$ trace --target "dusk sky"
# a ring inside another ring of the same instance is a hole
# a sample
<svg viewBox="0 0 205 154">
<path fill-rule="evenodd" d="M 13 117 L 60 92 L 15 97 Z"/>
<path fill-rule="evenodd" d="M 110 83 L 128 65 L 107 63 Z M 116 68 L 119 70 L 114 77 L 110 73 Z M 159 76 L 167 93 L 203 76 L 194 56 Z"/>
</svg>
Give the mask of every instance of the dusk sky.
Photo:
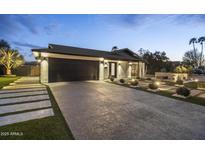
<svg viewBox="0 0 205 154">
<path fill-rule="evenodd" d="M 0 15 L 0 39 L 6 40 L 11 44 L 12 48 L 16 48 L 25 56 L 26 60 L 34 60 L 31 52 L 31 48 L 36 48 L 47 47 L 49 43 L 59 44 L 73 46 L 110 51 L 113 46 L 118 46 L 118 48 L 128 48 L 136 52 L 141 48 L 150 50 L 151 51 L 165 51 L 171 60 L 181 60 L 184 53 L 192 48 L 188 43 L 190 38 L 204 36 L 205 34 L 205 15 Z"/>
</svg>

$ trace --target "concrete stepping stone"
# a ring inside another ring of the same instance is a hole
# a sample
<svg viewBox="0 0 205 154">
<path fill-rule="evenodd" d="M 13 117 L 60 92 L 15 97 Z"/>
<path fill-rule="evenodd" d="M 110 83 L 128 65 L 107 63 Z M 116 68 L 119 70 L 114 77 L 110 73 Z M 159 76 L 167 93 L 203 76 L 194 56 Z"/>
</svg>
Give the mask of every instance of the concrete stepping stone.
<svg viewBox="0 0 205 154">
<path fill-rule="evenodd" d="M 205 93 L 200 95 L 197 97 L 204 98 L 205 99 Z"/>
<path fill-rule="evenodd" d="M 40 100 L 38 101 L 42 100 L 49 99 L 49 96 L 47 95 L 39 95 L 37 96 L 31 96 L 25 97 L 27 96 L 23 97 L 11 98 L 4 99 L 0 99 L 0 105 L 5 104 L 6 105 L 7 104 L 18 103 L 29 102 L 36 101 Z"/>
<path fill-rule="evenodd" d="M 22 111 L 34 109 L 38 109 L 46 107 L 51 107 L 51 103 L 50 100 L 44 100 L 46 101 L 42 101 L 30 103 L 20 104 L 10 105 L 4 106 L 0 106 L 0 114 L 10 113 L 13 112 Z"/>
<path fill-rule="evenodd" d="M 0 90 L 0 94 L 6 93 L 10 93 L 21 92 L 31 91 L 35 91 L 46 90 L 46 88 L 44 87 L 40 88 L 42 87 L 38 88 L 28 88 L 22 89 L 24 88 L 20 89 L 16 89 L 4 90 Z"/>
<path fill-rule="evenodd" d="M 203 91 L 201 90 L 191 90 L 191 91 L 190 95 L 193 96 L 195 96 L 201 93 L 203 93 Z"/>
<path fill-rule="evenodd" d="M 16 123 L 23 122 L 31 120 L 43 118 L 51 116 L 54 116 L 54 113 L 52 108 L 48 108 L 50 109 L 45 109 L 29 112 L 22 113 L 16 114 L 0 117 L 0 126 L 3 126 Z"/>
<path fill-rule="evenodd" d="M 5 93 L 0 95 L 0 99 L 3 98 L 8 98 L 11 97 L 9 98 L 16 97 L 29 96 L 34 95 L 32 96 L 36 95 L 40 95 L 47 94 L 47 91 L 45 90 L 41 91 L 32 91 L 24 92 L 18 93 L 20 92 L 16 93 Z"/>
<path fill-rule="evenodd" d="M 13 85 L 9 86 L 3 87 L 3 89 L 14 89 L 27 88 L 35 88 L 46 87 L 43 85 L 39 84 L 35 85 L 34 83 L 34 85 L 30 84 L 26 85 L 15 85 L 11 86 Z"/>
</svg>

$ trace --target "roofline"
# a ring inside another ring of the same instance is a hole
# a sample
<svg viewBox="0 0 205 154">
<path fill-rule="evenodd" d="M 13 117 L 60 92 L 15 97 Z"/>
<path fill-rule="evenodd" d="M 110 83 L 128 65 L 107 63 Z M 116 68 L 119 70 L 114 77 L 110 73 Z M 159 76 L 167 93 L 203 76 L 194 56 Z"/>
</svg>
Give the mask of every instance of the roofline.
<svg viewBox="0 0 205 154">
<path fill-rule="evenodd" d="M 111 51 L 100 50 L 96 49 L 86 48 L 78 47 L 74 46 L 62 45 L 49 43 L 48 46 L 52 45 L 51 46 L 53 45 L 58 46 L 69 47 L 78 49 L 89 50 L 99 51 L 104 52 L 109 52 Z M 48 47 L 48 49 L 49 49 L 49 48 Z"/>
<path fill-rule="evenodd" d="M 88 55 L 90 56 L 85 55 L 73 54 L 68 53 L 70 54 L 68 54 L 56 52 L 55 51 L 51 53 L 51 52 L 41 51 L 42 52 L 35 50 L 32 49 L 33 52 L 47 53 L 50 54 L 48 53 L 52 54 L 53 53 L 54 54 L 69 55 L 78 56 L 91 57 L 104 58 L 110 60 L 114 60 L 129 61 L 134 62 L 143 61 L 143 62 L 145 61 L 141 59 L 131 60 L 124 58 L 126 59 L 121 58 L 123 59 L 117 58 L 108 58 L 101 56 L 92 56 Z"/>
<path fill-rule="evenodd" d="M 82 53 L 82 55 L 70 53 L 63 53 L 55 52 L 55 49 L 51 48 L 49 48 L 49 46 L 56 45 L 54 46 L 58 46 L 69 47 L 78 49 L 87 50 L 104 52 L 108 53 L 112 51 L 99 50 L 86 48 L 84 48 L 71 46 L 61 45 L 49 43 L 49 45 L 48 43 L 48 48 L 40 48 L 36 49 L 32 49 L 31 48 L 32 52 L 47 53 L 52 53 L 66 55 L 84 56 L 89 57 L 97 57 L 101 58 L 99 57 L 105 58 L 102 56 L 96 56 L 88 55 L 90 56 L 84 55 Z M 107 58 L 105 59 L 114 60 L 122 60 L 131 61 L 135 62 L 138 61 L 146 62 L 145 60 L 139 57 L 138 59 L 136 56 L 136 60 L 131 60 L 124 58 L 126 59 L 122 58 L 123 59 L 117 58 Z M 122 49 L 114 50 L 117 51 L 127 50 L 133 52 L 134 54 L 138 54 L 134 52 L 128 48 L 123 48 Z M 46 51 L 41 51 L 44 50 L 52 50 L 52 52 Z"/>
</svg>

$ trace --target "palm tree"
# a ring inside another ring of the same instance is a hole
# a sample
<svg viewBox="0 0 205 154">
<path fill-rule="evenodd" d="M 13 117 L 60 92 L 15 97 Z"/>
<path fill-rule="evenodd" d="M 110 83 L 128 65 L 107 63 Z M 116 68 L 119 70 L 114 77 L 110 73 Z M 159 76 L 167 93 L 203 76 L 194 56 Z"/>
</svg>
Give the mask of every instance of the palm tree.
<svg viewBox="0 0 205 154">
<path fill-rule="evenodd" d="M 190 45 L 192 44 L 193 46 L 194 52 L 196 48 L 195 47 L 195 43 L 197 43 L 197 38 L 191 38 L 189 42 L 189 46 Z"/>
<path fill-rule="evenodd" d="M 15 68 L 23 64 L 24 63 L 24 59 L 22 55 L 21 56 L 17 50 L 8 49 L 4 48 L 1 48 L 0 51 L 0 64 L 1 64 L 5 67 L 6 71 L 6 75 L 11 75 L 11 69 L 14 68 Z"/>
<path fill-rule="evenodd" d="M 200 67 L 202 65 L 203 53 L 203 44 L 205 41 L 205 37 L 203 37 L 205 36 L 201 37 L 198 39 L 198 43 L 202 44 L 201 45 L 201 49 L 200 62 Z"/>
</svg>

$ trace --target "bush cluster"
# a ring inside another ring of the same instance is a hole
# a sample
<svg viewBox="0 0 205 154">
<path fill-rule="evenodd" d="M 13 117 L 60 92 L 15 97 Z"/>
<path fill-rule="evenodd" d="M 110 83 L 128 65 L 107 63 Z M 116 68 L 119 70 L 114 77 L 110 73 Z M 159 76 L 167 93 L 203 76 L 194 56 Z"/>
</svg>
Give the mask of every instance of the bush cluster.
<svg viewBox="0 0 205 154">
<path fill-rule="evenodd" d="M 121 84 L 125 83 L 125 80 L 123 79 L 118 80 L 121 82 L 119 83 L 123 83 Z"/>
<path fill-rule="evenodd" d="M 136 86 L 140 83 L 136 80 L 131 80 L 131 82 L 130 82 L 132 86 Z"/>
<path fill-rule="evenodd" d="M 110 82 L 111 80 L 113 83 L 114 79 L 114 76 L 111 76 L 110 78 Z"/>
<path fill-rule="evenodd" d="M 176 89 L 176 93 L 179 95 L 181 95 L 186 97 L 190 95 L 190 90 L 188 88 L 184 87 L 180 87 Z"/>
<path fill-rule="evenodd" d="M 150 83 L 149 86 L 150 89 L 155 89 L 153 90 L 158 89 L 158 85 L 155 83 Z"/>
<path fill-rule="evenodd" d="M 183 85 L 183 80 L 178 79 L 176 82 L 176 84 Z"/>
</svg>

